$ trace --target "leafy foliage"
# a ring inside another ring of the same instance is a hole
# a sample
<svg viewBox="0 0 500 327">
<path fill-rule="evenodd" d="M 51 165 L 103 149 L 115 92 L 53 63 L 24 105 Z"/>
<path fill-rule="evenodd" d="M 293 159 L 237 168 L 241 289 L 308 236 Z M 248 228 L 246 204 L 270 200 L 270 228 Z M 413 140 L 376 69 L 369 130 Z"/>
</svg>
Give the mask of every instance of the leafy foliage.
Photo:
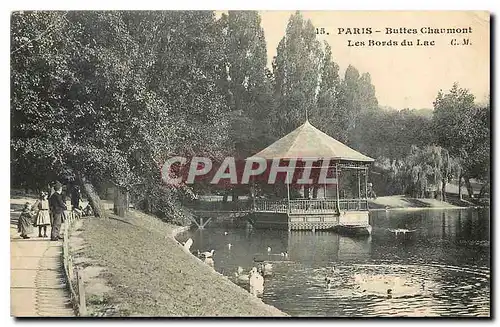
<svg viewBox="0 0 500 327">
<path fill-rule="evenodd" d="M 490 106 L 477 106 L 470 92 L 455 84 L 448 93 L 438 92 L 432 116 L 416 110 L 383 110 L 379 106 L 369 73 L 360 73 L 354 66 L 348 66 L 342 79 L 334 59 L 335 49 L 317 40 L 314 26 L 298 12 L 291 16 L 285 34 L 278 47 L 271 71 L 267 67 L 266 41 L 259 14 L 252 11 L 231 11 L 217 19 L 212 11 L 100 11 L 13 12 L 11 22 L 11 161 L 13 186 L 42 189 L 53 179 L 99 186 L 110 183 L 132 193 L 134 200 L 140 207 L 164 217 L 186 217 L 180 203 L 206 187 L 167 187 L 161 183 L 160 167 L 167 158 L 174 156 L 206 156 L 219 161 L 228 154 L 241 159 L 257 152 L 303 123 L 306 117 L 320 129 L 357 150 L 377 159 L 371 179 L 379 179 L 377 193 L 409 193 L 425 197 L 432 189 L 444 197 L 446 184 L 451 178 L 462 175 L 467 183 L 471 177 L 489 183 L 490 137 Z"/>
<path fill-rule="evenodd" d="M 312 112 L 316 109 L 317 94 L 319 83 L 322 54 L 320 43 L 316 38 L 315 30 L 310 20 L 305 21 L 299 12 L 291 16 L 284 37 L 279 43 L 276 56 L 273 63 L 274 85 L 274 95 L 276 103 L 275 113 L 273 120 L 277 136 L 281 137 L 290 132 L 304 122 L 306 117 L 306 112 Z"/>
<path fill-rule="evenodd" d="M 489 182 L 490 152 L 490 108 L 488 103 L 485 107 L 474 104 L 474 96 L 466 89 L 460 88 L 456 82 L 448 93 L 439 92 L 434 103 L 434 131 L 438 143 L 449 150 L 451 154 L 455 155 L 459 159 L 463 169 L 462 173 L 467 185 L 470 178 L 475 178 L 484 182 Z M 469 186 L 469 195 L 471 195 L 472 190 Z"/>
<path fill-rule="evenodd" d="M 219 84 L 223 70 L 223 57 L 218 45 L 220 39 L 216 32 L 215 17 L 212 12 L 186 12 L 166 13 L 134 12 L 95 12 L 48 12 L 14 13 L 12 20 L 12 108 L 12 164 L 14 181 L 32 188 L 41 188 L 54 178 L 74 180 L 79 176 L 86 176 L 95 184 L 109 182 L 132 191 L 139 199 L 148 197 L 150 211 L 162 210 L 160 204 L 165 187 L 160 182 L 160 168 L 165 158 L 174 154 L 204 154 L 216 156 L 222 152 L 226 135 L 227 109 Z M 43 37 L 37 39 L 37 35 L 47 30 Z M 30 40 L 32 46 L 22 46 Z M 48 29 L 45 25 L 55 21 Z"/>
</svg>

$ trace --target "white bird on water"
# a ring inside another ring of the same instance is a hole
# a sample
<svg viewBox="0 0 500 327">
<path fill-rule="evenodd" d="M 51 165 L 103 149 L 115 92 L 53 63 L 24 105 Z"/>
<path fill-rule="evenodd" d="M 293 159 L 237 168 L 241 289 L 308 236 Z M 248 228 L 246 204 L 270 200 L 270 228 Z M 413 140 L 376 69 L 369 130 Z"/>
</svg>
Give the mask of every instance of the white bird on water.
<svg viewBox="0 0 500 327">
<path fill-rule="evenodd" d="M 209 253 L 208 251 L 206 252 L 199 253 L 201 254 L 199 255 L 205 258 L 212 258 L 215 251 L 215 250 L 212 249 Z"/>
<path fill-rule="evenodd" d="M 407 235 L 405 234 L 410 233 L 417 231 L 415 230 L 411 230 L 404 228 L 400 228 L 396 229 L 388 229 L 388 231 L 393 233 L 397 236 L 399 234 Z"/>
<path fill-rule="evenodd" d="M 228 245 L 228 249 L 231 249 L 232 245 L 230 242 Z"/>
<path fill-rule="evenodd" d="M 253 267 L 250 273 L 249 282 L 249 290 L 252 295 L 256 296 L 263 293 L 264 289 L 264 278 L 258 273 L 257 268 Z"/>
<path fill-rule="evenodd" d="M 193 243 L 193 241 L 190 237 L 186 242 L 182 243 L 185 250 L 186 249 L 188 251 L 189 251 Z"/>
<path fill-rule="evenodd" d="M 235 272 L 235 277 L 237 277 L 237 279 L 241 281 L 248 282 L 250 277 L 250 274 L 243 274 L 244 271 L 242 267 L 238 265 L 237 272 Z"/>
<path fill-rule="evenodd" d="M 227 237 L 228 233 L 227 230 L 226 232 L 225 230 L 224 235 L 226 235 Z"/>
<path fill-rule="evenodd" d="M 333 276 L 334 275 L 336 274 L 336 270 L 334 266 L 333 268 L 332 266 L 330 274 L 332 275 L 327 274 L 325 277 L 325 280 L 327 289 L 330 289 L 332 287 L 334 279 Z"/>
<path fill-rule="evenodd" d="M 270 254 L 272 249 L 270 249 L 272 248 L 268 246 L 267 249 L 267 253 Z"/>
</svg>

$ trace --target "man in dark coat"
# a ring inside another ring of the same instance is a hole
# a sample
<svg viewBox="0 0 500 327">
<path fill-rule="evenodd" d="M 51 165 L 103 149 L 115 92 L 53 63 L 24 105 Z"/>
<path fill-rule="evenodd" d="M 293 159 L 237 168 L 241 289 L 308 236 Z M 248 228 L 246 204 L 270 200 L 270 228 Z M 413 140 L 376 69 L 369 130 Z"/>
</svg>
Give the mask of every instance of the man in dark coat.
<svg viewBox="0 0 500 327">
<path fill-rule="evenodd" d="M 62 195 L 62 185 L 59 183 L 55 183 L 54 188 L 55 192 L 53 193 L 49 199 L 49 203 L 52 214 L 52 220 L 51 240 L 54 241 L 60 240 L 63 238 L 59 235 L 62 222 L 63 222 L 64 212 L 67 208 Z"/>
</svg>

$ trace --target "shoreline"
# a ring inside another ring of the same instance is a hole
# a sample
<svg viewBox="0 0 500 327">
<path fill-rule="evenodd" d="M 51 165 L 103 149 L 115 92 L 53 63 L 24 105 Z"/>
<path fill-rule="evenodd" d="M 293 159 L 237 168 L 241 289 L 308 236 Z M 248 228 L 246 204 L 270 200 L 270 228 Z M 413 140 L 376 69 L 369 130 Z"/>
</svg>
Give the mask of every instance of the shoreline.
<svg viewBox="0 0 500 327">
<path fill-rule="evenodd" d="M 470 209 L 488 208 L 489 206 L 473 203 L 464 200 L 462 201 L 454 200 L 456 201 L 444 201 L 432 198 L 415 198 L 400 194 L 401 195 L 395 195 L 381 196 L 374 199 L 368 199 L 368 211 L 398 211 L 431 210 L 449 210 L 453 209 L 457 210 Z"/>
<path fill-rule="evenodd" d="M 399 207 L 384 209 L 386 208 L 376 208 L 370 209 L 369 207 L 369 212 L 376 211 L 408 211 L 429 210 L 455 210 L 474 209 L 487 208 L 489 207 L 471 206 L 467 207 L 457 206 L 448 206 L 444 207 Z"/>
</svg>

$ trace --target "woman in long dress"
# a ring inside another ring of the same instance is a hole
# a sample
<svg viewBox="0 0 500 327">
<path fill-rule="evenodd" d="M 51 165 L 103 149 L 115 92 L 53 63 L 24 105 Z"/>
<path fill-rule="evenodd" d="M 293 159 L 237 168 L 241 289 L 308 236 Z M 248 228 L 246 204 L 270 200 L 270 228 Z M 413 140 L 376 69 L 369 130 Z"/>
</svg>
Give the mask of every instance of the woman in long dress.
<svg viewBox="0 0 500 327">
<path fill-rule="evenodd" d="M 31 232 L 33 220 L 32 222 L 31 207 L 30 202 L 26 202 L 24 206 L 23 210 L 18 220 L 18 231 L 23 239 L 29 239 L 30 237 L 26 235 Z"/>
<path fill-rule="evenodd" d="M 50 219 L 49 206 L 48 195 L 46 192 L 42 192 L 40 198 L 40 199 L 37 204 L 38 213 L 37 216 L 36 221 L 36 225 L 37 227 L 38 225 L 39 233 L 38 237 L 48 237 L 47 234 L 47 228 L 50 224 Z M 44 232 L 43 236 L 42 235 L 42 228 Z"/>
</svg>

